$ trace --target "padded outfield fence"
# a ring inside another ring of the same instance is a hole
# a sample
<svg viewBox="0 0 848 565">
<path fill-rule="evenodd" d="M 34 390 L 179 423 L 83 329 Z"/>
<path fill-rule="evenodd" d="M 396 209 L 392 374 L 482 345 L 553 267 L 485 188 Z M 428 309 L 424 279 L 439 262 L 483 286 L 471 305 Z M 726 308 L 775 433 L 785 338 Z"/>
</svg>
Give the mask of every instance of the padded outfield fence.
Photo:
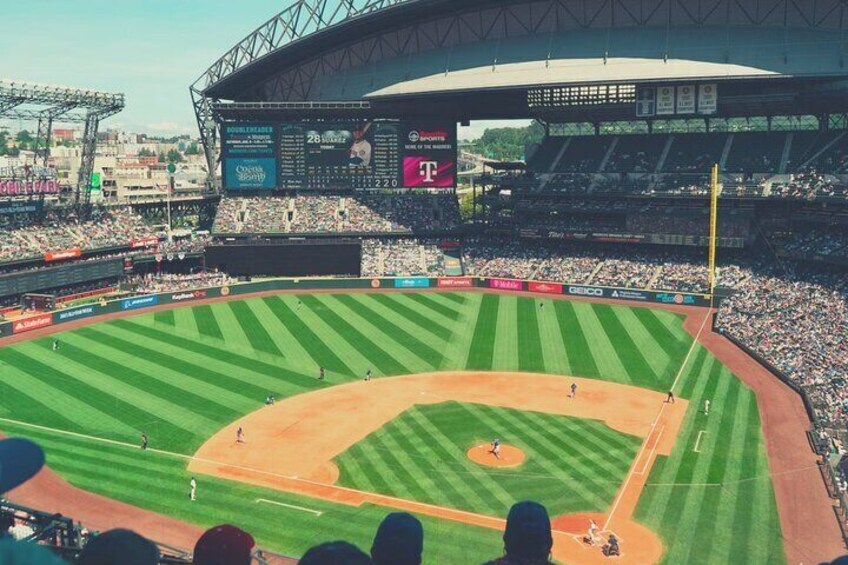
<svg viewBox="0 0 848 565">
<path fill-rule="evenodd" d="M 343 278 L 273 279 L 216 287 L 210 287 L 155 294 L 144 294 L 100 304 L 89 304 L 39 314 L 0 324 L 0 338 L 82 319 L 125 311 L 139 310 L 155 306 L 186 303 L 206 299 L 274 291 L 353 290 L 372 289 L 432 289 L 444 291 L 453 291 L 476 288 L 602 299 L 621 300 L 658 304 L 668 304 L 686 306 L 710 306 L 711 295 L 663 291 L 644 290 L 497 278 L 456 277 L 451 278 L 401 277 L 397 278 Z"/>
</svg>

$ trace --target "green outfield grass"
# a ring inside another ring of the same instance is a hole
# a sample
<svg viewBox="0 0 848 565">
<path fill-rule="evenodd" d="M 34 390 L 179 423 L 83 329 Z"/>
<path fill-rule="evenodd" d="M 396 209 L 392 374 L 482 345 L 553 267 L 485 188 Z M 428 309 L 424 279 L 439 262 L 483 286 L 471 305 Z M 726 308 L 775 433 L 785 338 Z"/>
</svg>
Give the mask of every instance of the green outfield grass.
<svg viewBox="0 0 848 565">
<path fill-rule="evenodd" d="M 78 486 L 205 526 L 226 521 L 243 525 L 268 547 L 297 555 L 317 539 L 348 538 L 367 548 L 384 508 L 353 509 L 201 477 L 202 499 L 193 505 L 186 500 L 185 460 L 12 425 L 9 419 L 137 445 L 141 431 L 149 433 L 152 447 L 188 456 L 219 428 L 262 406 L 267 393 L 281 398 L 361 378 L 369 368 L 378 377 L 426 371 L 466 369 L 532 371 L 597 378 L 664 392 L 671 385 L 691 344 L 678 316 L 664 311 L 576 302 L 541 300 L 516 296 L 471 293 L 286 295 L 185 308 L 117 320 L 58 334 L 61 350 L 51 352 L 52 336 L 0 349 L 0 419 L 0 430 L 33 437 L 46 446 L 49 464 Z M 673 455 L 659 460 L 640 503 L 637 517 L 658 531 L 665 541 L 668 562 L 713 563 L 729 557 L 748 563 L 782 562 L 779 528 L 754 395 L 706 352 L 697 350 L 681 375 L 679 395 L 693 401 Z M 523 484 L 505 476 L 486 480 L 456 472 L 446 479 L 463 497 L 449 500 L 459 507 L 494 490 L 501 495 L 477 509 L 502 514 L 504 492 L 538 497 L 555 508 L 583 510 L 588 489 L 596 495 L 591 507 L 601 509 L 612 497 L 589 481 L 620 474 L 620 464 L 611 469 L 571 454 L 568 440 L 539 429 L 520 438 L 528 449 L 547 447 L 545 466 Z M 498 533 L 426 519 L 429 563 L 472 563 L 500 554 Z M 376 434 L 375 441 L 419 441 L 401 432 L 422 433 L 424 419 L 443 432 L 427 448 L 442 456 L 464 438 L 449 434 L 451 417 L 484 422 L 493 415 L 491 407 L 472 407 L 475 415 L 450 414 L 455 407 L 417 407 Z M 408 491 L 425 500 L 426 489 L 410 479 L 428 468 L 423 466 L 403 472 L 387 468 L 370 480 L 385 481 L 392 492 Z M 323 510 L 321 517 L 291 509 L 255 503 L 257 497 Z M 515 431 L 543 415 L 511 413 L 505 419 Z M 341 459 L 345 482 L 357 480 L 347 453 Z M 711 398 L 713 411 L 708 420 L 697 412 L 703 398 Z M 327 368 L 326 382 L 316 381 L 319 364 Z M 701 429 L 700 454 L 691 451 Z M 558 482 L 558 497 L 545 485 Z M 708 531 L 713 542 L 704 543 L 701 532 Z M 442 419 L 428 409 L 446 409 Z"/>
<path fill-rule="evenodd" d="M 336 458 L 340 471 L 340 481 L 344 486 L 500 517 L 505 516 L 511 505 L 520 500 L 535 500 L 545 505 L 553 515 L 582 511 L 601 511 L 607 508 L 623 481 L 641 443 L 640 438 L 617 432 L 597 421 L 473 404 L 449 402 L 441 404 L 413 407 Z M 519 468 L 486 468 L 472 462 L 464 455 L 469 447 L 488 443 L 496 434 L 503 443 L 523 449 L 527 459 Z"/>
</svg>

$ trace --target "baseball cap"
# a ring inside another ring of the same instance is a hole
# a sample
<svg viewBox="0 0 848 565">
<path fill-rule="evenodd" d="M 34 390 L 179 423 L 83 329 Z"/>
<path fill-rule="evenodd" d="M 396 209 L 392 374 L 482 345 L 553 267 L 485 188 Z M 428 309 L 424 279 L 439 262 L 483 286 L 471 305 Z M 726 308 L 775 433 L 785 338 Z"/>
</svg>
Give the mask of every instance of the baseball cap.
<svg viewBox="0 0 848 565">
<path fill-rule="evenodd" d="M 124 565 L 156 565 L 160 557 L 159 548 L 152 542 L 131 530 L 121 529 L 113 529 L 91 538 L 86 544 L 78 559 L 78 565 L 111 565 L 118 562 Z"/>
<path fill-rule="evenodd" d="M 253 537 L 248 533 L 232 525 L 226 524 L 210 528 L 199 538 L 194 548 L 193 563 L 197 565 L 246 565 L 250 563 L 252 558 L 251 553 L 255 543 Z"/>
<path fill-rule="evenodd" d="M 545 507 L 538 503 L 530 501 L 523 501 L 513 505 L 507 517 L 507 522 L 503 537 L 507 555 L 517 557 L 538 559 L 547 557 L 553 544 L 550 519 Z"/>
<path fill-rule="evenodd" d="M 371 557 L 376 565 L 420 565 L 423 548 L 423 528 L 419 520 L 408 513 L 399 512 L 387 515 L 378 528 L 371 549 Z"/>
<path fill-rule="evenodd" d="M 0 494 L 7 492 L 22 484 L 39 472 L 45 462 L 44 453 L 38 445 L 28 440 L 20 438 L 0 439 Z"/>
</svg>

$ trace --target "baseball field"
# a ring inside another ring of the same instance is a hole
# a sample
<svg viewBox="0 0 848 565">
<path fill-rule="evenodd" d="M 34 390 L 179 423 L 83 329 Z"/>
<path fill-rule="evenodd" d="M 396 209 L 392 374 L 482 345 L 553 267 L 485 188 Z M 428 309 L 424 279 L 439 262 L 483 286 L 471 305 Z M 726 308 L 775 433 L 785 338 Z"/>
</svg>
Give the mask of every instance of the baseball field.
<svg viewBox="0 0 848 565">
<path fill-rule="evenodd" d="M 555 558 L 594 563 L 600 552 L 585 553 L 578 538 L 595 516 L 623 538 L 624 562 L 636 560 L 637 538 L 657 538 L 651 550 L 664 563 L 782 563 L 786 560 L 755 395 L 683 329 L 684 316 L 667 310 L 490 293 L 363 293 L 282 294 L 177 308 L 110 320 L 0 348 L 0 431 L 32 438 L 45 447 L 50 467 L 77 487 L 203 527 L 229 521 L 252 533 L 261 546 L 297 556 L 319 541 L 346 539 L 368 549 L 379 520 L 395 508 L 415 511 L 424 522 L 426 563 L 479 563 L 501 554 L 500 520 L 515 501 L 531 498 L 547 505 L 558 531 Z M 499 466 L 467 456 L 496 437 L 524 456 L 520 464 Z M 190 476 L 198 478 L 197 501 L 187 498 Z M 148 450 L 139 449 L 142 431 L 151 438 Z M 245 443 L 236 444 L 235 428 L 244 427 Z M 666 392 L 673 388 L 678 401 L 666 405 Z M 568 397 L 571 383 L 578 384 L 575 398 Z M 326 368 L 325 380 L 317 379 L 320 365 Z M 266 407 L 268 394 L 278 402 Z M 362 381 L 370 369 L 374 381 Z"/>
</svg>

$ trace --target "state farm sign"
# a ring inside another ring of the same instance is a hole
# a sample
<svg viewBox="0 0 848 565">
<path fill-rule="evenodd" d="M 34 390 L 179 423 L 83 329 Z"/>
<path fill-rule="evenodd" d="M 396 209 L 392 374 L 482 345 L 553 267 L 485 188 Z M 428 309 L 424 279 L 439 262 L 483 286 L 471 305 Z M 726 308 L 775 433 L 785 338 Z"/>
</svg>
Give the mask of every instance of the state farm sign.
<svg viewBox="0 0 848 565">
<path fill-rule="evenodd" d="M 12 330 L 13 334 L 17 334 L 26 332 L 49 326 L 51 326 L 53 322 L 53 315 L 48 313 L 32 317 L 23 319 L 13 322 Z"/>
</svg>

